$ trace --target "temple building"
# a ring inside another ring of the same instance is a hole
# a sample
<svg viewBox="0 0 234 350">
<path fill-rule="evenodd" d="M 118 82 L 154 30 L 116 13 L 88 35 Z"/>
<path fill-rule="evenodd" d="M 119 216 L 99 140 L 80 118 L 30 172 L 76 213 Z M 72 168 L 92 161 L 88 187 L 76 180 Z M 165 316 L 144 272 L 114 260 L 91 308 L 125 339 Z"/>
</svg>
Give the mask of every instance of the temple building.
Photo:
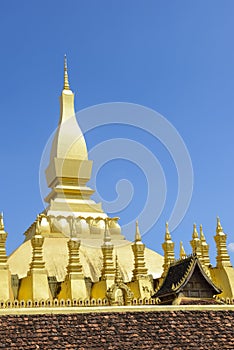
<svg viewBox="0 0 234 350">
<path fill-rule="evenodd" d="M 162 245 L 164 253 L 164 257 L 146 247 L 142 240 L 138 222 L 136 222 L 135 241 L 131 242 L 125 238 L 118 221 L 117 217 L 111 218 L 103 211 L 101 203 L 96 203 L 91 197 L 94 191 L 86 185 L 92 175 L 92 162 L 89 158 L 85 139 L 77 122 L 74 107 L 74 95 L 69 86 L 67 63 L 65 56 L 64 69 L 64 84 L 60 99 L 60 118 L 51 148 L 49 165 L 46 170 L 46 177 L 50 193 L 46 198 L 47 208 L 38 216 L 25 233 L 25 241 L 7 258 L 5 247 L 7 236 L 4 225 L 3 215 L 0 216 L 0 274 L 1 278 L 0 293 L 1 307 L 49 306 L 54 305 L 66 306 L 87 305 L 130 305 L 139 304 L 176 303 L 181 298 L 213 299 L 215 295 L 224 302 L 234 300 L 234 272 L 227 250 L 226 237 L 218 217 L 215 239 L 217 250 L 217 263 L 215 267 L 210 266 L 209 249 L 201 226 L 199 235 L 194 224 L 191 243 L 192 255 L 187 257 L 181 241 L 179 261 L 175 259 L 174 245 L 167 223 L 166 227 L 165 240 Z"/>
</svg>

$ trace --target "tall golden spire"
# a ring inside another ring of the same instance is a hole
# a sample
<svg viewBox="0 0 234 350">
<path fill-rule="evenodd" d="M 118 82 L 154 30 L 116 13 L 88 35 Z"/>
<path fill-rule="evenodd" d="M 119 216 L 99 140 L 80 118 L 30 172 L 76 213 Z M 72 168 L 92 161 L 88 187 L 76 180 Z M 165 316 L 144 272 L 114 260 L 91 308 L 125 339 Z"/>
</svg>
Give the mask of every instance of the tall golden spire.
<svg viewBox="0 0 234 350">
<path fill-rule="evenodd" d="M 7 233 L 6 233 L 4 228 L 3 213 L 0 213 L 0 265 L 4 265 L 7 263 L 6 246 Z"/>
<path fill-rule="evenodd" d="M 48 281 L 48 274 L 45 265 L 43 250 L 44 239 L 46 239 L 42 236 L 42 232 L 41 221 L 42 219 L 40 215 L 37 215 L 35 235 L 31 238 L 32 254 L 32 258 L 29 270 L 26 277 L 22 278 L 19 291 L 18 298 L 20 300 L 40 300 L 45 299 L 43 300 L 51 299 L 52 297 Z"/>
<path fill-rule="evenodd" d="M 87 217 L 99 214 L 99 216 L 106 217 L 102 210 L 101 205 L 90 198 L 94 191 L 85 184 L 91 179 L 92 161 L 88 161 L 88 153 L 85 140 L 76 118 L 74 104 L 74 94 L 69 87 L 67 63 L 67 59 L 65 55 L 64 62 L 64 84 L 60 99 L 60 120 L 53 141 L 50 154 L 50 162 L 46 172 L 47 185 L 52 189 L 45 199 L 48 204 L 46 211 L 46 216 L 52 215 L 55 216 L 62 215 L 67 217 L 72 216 L 76 217 L 80 216 Z"/>
<path fill-rule="evenodd" d="M 37 216 L 36 225 L 36 229 L 35 234 L 32 238 L 31 240 L 32 250 L 33 248 L 32 256 L 32 260 L 30 266 L 30 271 L 35 270 L 44 270 L 45 268 L 45 263 L 43 257 L 43 250 L 44 238 L 41 234 L 41 230 L 40 219 L 41 221 L 40 215 Z"/>
<path fill-rule="evenodd" d="M 220 222 L 220 218 L 218 217 L 217 216 L 217 221 L 216 234 L 214 237 L 216 243 L 217 253 L 216 259 L 217 263 L 217 267 L 230 266 L 231 266 L 230 257 L 228 253 L 227 248 L 226 242 L 227 236 L 223 231 L 223 229 Z"/>
<path fill-rule="evenodd" d="M 144 255 L 145 245 L 142 243 L 139 228 L 138 221 L 136 221 L 136 227 L 135 240 L 133 244 L 132 243 L 132 248 L 134 256 L 134 263 L 133 276 L 132 281 L 138 280 L 141 276 L 147 276 L 148 269 L 145 266 L 145 259 Z"/>
<path fill-rule="evenodd" d="M 67 298 L 71 299 L 86 298 L 88 295 L 83 272 L 83 268 L 81 263 L 79 254 L 80 244 L 80 240 L 76 237 L 71 237 L 67 244 L 68 248 L 69 258 L 67 269 L 67 274 L 65 280 L 61 285 L 61 290 L 58 296 L 58 299 L 63 299 Z"/>
<path fill-rule="evenodd" d="M 10 299 L 13 300 L 13 293 L 11 283 L 11 273 L 8 266 L 7 262 L 6 245 L 7 233 L 4 228 L 3 213 L 0 213 L 0 279 L 1 283 L 0 294 L 0 300 L 6 300 Z"/>
<path fill-rule="evenodd" d="M 68 77 L 67 61 L 67 58 L 65 53 L 64 58 L 64 90 L 70 90 L 69 82 Z"/>
<path fill-rule="evenodd" d="M 175 260 L 174 247 L 174 243 L 171 238 L 171 235 L 170 235 L 168 222 L 166 222 L 165 239 L 164 244 L 163 242 L 162 247 L 164 251 L 164 259 L 163 270 L 164 268 L 163 275 L 162 274 L 163 278 L 166 274 L 171 263 L 173 263 Z"/>
<path fill-rule="evenodd" d="M 202 225 L 200 225 L 200 237 L 201 245 L 202 257 L 203 263 L 205 267 L 209 267 L 210 265 L 209 250 L 209 246 L 206 241 L 205 235 L 204 234 Z"/>
<path fill-rule="evenodd" d="M 106 220 L 105 223 L 104 242 L 102 246 L 101 247 L 103 255 L 103 266 L 101 275 L 101 279 L 104 280 L 110 280 L 114 281 L 115 275 L 115 269 L 113 259 L 113 245 L 111 242 L 111 236 L 110 236 L 108 220 Z"/>
</svg>

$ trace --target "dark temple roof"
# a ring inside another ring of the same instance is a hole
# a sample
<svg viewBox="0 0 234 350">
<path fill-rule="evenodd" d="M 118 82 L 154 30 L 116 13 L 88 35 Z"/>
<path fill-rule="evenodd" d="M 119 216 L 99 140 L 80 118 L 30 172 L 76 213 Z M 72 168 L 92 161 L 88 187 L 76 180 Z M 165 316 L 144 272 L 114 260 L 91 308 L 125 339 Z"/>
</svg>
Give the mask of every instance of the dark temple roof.
<svg viewBox="0 0 234 350">
<path fill-rule="evenodd" d="M 214 294 L 222 293 L 220 289 L 216 287 L 203 269 L 196 255 L 192 255 L 187 258 L 180 260 L 176 262 L 169 267 L 168 272 L 160 288 L 152 297 L 159 297 L 163 295 L 174 294 L 179 293 L 183 287 L 187 284 L 193 273 L 196 266 L 198 267 L 205 280 L 207 281 L 214 290 Z"/>
</svg>

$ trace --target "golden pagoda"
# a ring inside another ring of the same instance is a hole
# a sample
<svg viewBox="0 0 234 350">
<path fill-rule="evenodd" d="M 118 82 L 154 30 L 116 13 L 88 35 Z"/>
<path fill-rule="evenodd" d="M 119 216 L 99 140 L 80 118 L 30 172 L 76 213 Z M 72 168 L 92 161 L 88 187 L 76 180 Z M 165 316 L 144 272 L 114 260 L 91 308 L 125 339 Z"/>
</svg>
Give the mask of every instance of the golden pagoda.
<svg viewBox="0 0 234 350">
<path fill-rule="evenodd" d="M 125 239 L 117 218 L 111 218 L 103 211 L 101 203 L 97 203 L 89 197 L 95 192 L 86 185 L 91 178 L 92 168 L 92 161 L 88 159 L 88 153 L 85 139 L 77 122 L 74 107 L 74 94 L 70 87 L 68 76 L 67 60 L 65 55 L 64 64 L 64 84 L 60 99 L 60 116 L 58 125 L 51 148 L 49 164 L 46 170 L 46 179 L 50 192 L 45 199 L 48 205 L 44 211 L 38 215 L 36 219 L 24 234 L 26 239 L 7 259 L 4 248 L 6 234 L 2 226 L 0 233 L 2 248 L 2 265 L 4 265 L 4 277 L 8 282 L 2 297 L 6 301 L 16 299 L 25 301 L 44 300 L 102 299 L 107 298 L 107 292 L 115 284 L 116 268 L 114 256 L 118 255 L 118 268 L 121 273 L 124 285 L 135 283 L 133 279 L 140 267 L 142 259 L 141 252 L 143 246 L 144 262 L 147 267 L 142 270 L 145 276 L 140 277 L 146 280 L 147 288 L 145 293 L 142 287 L 137 290 L 136 298 L 150 297 L 149 290 L 153 291 L 153 278 L 160 278 L 162 271 L 163 257 L 135 241 L 136 253 L 131 242 Z M 10 274 L 14 281 L 14 297 L 10 286 Z"/>
<path fill-rule="evenodd" d="M 60 99 L 60 118 L 50 151 L 50 159 L 45 175 L 50 192 L 45 199 L 47 206 L 26 231 L 24 242 L 7 258 L 5 247 L 7 236 L 4 225 L 3 214 L 0 214 L 0 304 L 2 308 L 18 307 L 85 306 L 106 306 L 155 304 L 161 301 L 154 299 L 163 295 L 164 302 L 172 301 L 175 296 L 181 299 L 196 293 L 202 297 L 202 283 L 206 288 L 206 295 L 220 294 L 217 297 L 234 302 L 234 271 L 228 254 L 226 242 L 227 236 L 223 230 L 218 217 L 215 239 L 217 250 L 216 267 L 211 267 L 209 255 L 209 246 L 206 241 L 202 226 L 200 226 L 200 237 L 194 223 L 191 243 L 192 255 L 187 257 L 181 241 L 180 248 L 180 260 L 175 260 L 174 246 L 167 222 L 166 226 L 165 239 L 162 245 L 164 257 L 146 247 L 142 241 L 138 221 L 136 223 L 135 241 L 131 242 L 126 239 L 116 217 L 111 218 L 103 211 L 101 203 L 96 203 L 91 197 L 94 192 L 87 184 L 92 174 L 92 162 L 89 158 L 85 139 L 77 122 L 74 107 L 74 94 L 70 88 L 68 76 L 67 60 L 65 55 L 64 66 L 64 84 Z M 201 289 L 194 288 L 201 283 Z"/>
</svg>

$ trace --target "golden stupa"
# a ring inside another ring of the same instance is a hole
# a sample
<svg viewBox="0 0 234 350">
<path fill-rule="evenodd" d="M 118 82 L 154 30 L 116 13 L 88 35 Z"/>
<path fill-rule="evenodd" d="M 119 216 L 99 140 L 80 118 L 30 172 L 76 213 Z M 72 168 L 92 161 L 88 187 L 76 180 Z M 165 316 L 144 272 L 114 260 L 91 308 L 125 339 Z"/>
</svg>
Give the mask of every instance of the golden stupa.
<svg viewBox="0 0 234 350">
<path fill-rule="evenodd" d="M 42 277 L 41 286 L 46 292 L 34 292 L 33 282 L 30 274 L 35 256 L 34 252 L 37 248 L 33 246 L 33 238 L 41 236 L 44 243 L 39 254 L 44 264 L 42 268 L 46 272 L 45 276 L 55 279 L 59 283 L 63 283 L 66 279 L 71 251 L 69 252 L 69 241 L 79 241 L 79 256 L 82 269 L 82 277 L 86 286 L 81 287 L 89 292 L 82 292 L 76 297 L 105 297 L 107 288 L 112 285 L 115 278 L 115 255 L 118 255 L 118 267 L 121 273 L 124 283 L 131 283 L 134 290 L 134 275 L 133 271 L 137 264 L 132 247 L 132 242 L 126 240 L 118 223 L 118 218 L 110 218 L 103 212 L 101 203 L 96 203 L 89 197 L 95 192 L 86 185 L 91 176 L 92 168 L 92 161 L 88 159 L 88 153 L 85 140 L 76 119 L 74 107 L 74 94 L 70 88 L 68 79 L 67 62 L 65 56 L 64 69 L 64 85 L 60 100 L 60 117 L 58 127 L 54 137 L 50 155 L 50 162 L 46 171 L 47 183 L 51 190 L 46 199 L 48 206 L 38 217 L 25 233 L 25 241 L 8 257 L 8 263 L 11 274 L 17 276 L 20 282 L 17 298 L 25 300 L 39 298 L 45 299 L 51 297 L 49 289 L 44 286 L 45 281 Z M 147 267 L 148 271 L 144 271 L 148 279 L 159 278 L 162 272 L 163 257 L 157 253 L 147 248 L 141 243 L 144 253 L 143 262 Z M 103 277 L 103 257 L 110 247 L 111 255 L 106 263 L 111 265 L 113 270 L 108 278 Z M 70 296 L 62 292 L 62 297 L 66 299 Z M 145 295 L 149 297 L 152 291 L 148 291 Z M 91 287 L 95 282 L 97 285 L 90 291 Z M 136 296 L 143 296 L 140 290 Z M 104 249 L 105 244 L 108 249 Z"/>
<path fill-rule="evenodd" d="M 217 220 L 215 240 L 217 249 L 216 266 L 212 267 L 209 257 L 209 246 L 206 241 L 202 226 L 200 226 L 200 236 L 194 223 L 191 244 L 193 257 L 188 259 L 181 241 L 179 265 L 175 258 L 174 245 L 167 223 L 163 245 L 164 257 L 145 247 L 142 241 L 138 223 L 136 221 L 135 241 L 131 242 L 124 237 L 117 217 L 111 218 L 103 211 L 101 203 L 97 203 L 90 198 L 94 191 L 86 185 L 92 175 L 92 161 L 88 159 L 88 154 L 85 140 L 76 119 L 74 107 L 74 95 L 70 88 L 68 79 L 67 62 L 65 56 L 64 69 L 64 85 L 60 100 L 60 119 L 52 144 L 49 164 L 46 170 L 46 178 L 50 192 L 46 199 L 48 206 L 35 220 L 25 233 L 25 241 L 7 258 L 5 246 L 7 236 L 2 215 L 0 213 L 0 308 L 43 306 L 82 306 L 154 304 L 161 301 L 155 299 L 154 295 L 160 294 L 160 288 L 170 295 L 181 297 L 195 293 L 201 296 L 205 287 L 208 296 L 214 290 L 223 301 L 234 303 L 234 269 L 231 264 L 226 242 L 227 236 L 223 231 L 219 218 Z M 172 276 L 174 284 L 170 284 L 170 274 L 179 267 L 186 268 L 179 281 L 176 276 Z M 197 267 L 197 275 L 193 273 Z M 168 300 L 166 295 L 163 300 Z"/>
</svg>

